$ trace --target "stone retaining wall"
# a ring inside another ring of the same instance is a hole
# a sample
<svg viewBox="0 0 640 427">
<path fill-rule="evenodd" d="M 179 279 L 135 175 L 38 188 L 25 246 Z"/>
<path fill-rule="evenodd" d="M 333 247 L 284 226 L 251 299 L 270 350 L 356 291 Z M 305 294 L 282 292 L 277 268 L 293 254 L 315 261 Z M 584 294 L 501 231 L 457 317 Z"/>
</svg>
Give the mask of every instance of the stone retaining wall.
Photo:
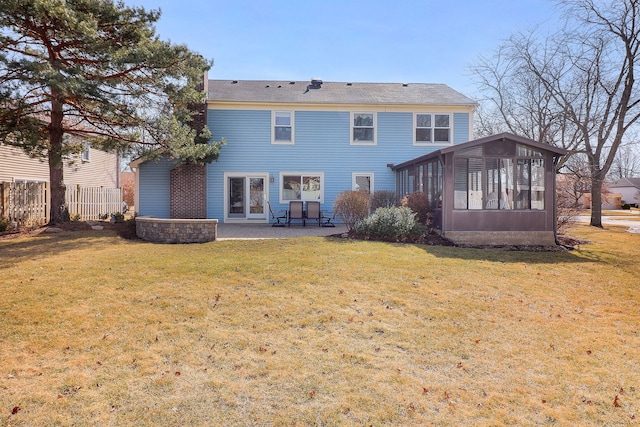
<svg viewBox="0 0 640 427">
<path fill-rule="evenodd" d="M 141 239 L 153 242 L 164 243 L 200 243 L 216 241 L 218 219 L 174 219 L 143 217 L 136 217 L 136 235 Z"/>
</svg>

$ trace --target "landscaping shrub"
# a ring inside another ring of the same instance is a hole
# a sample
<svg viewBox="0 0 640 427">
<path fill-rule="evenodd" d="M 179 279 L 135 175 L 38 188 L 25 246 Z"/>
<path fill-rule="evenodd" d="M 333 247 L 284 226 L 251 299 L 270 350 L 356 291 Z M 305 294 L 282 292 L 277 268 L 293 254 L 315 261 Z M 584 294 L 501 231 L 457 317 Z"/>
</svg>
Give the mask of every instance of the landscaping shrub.
<svg viewBox="0 0 640 427">
<path fill-rule="evenodd" d="M 8 230 L 11 224 L 11 223 L 8 219 L 2 218 L 0 218 L 0 232 L 3 232 Z"/>
<path fill-rule="evenodd" d="M 408 207 L 390 207 L 386 208 L 379 208 L 370 216 L 358 222 L 355 228 L 356 233 L 373 239 L 380 240 L 405 241 L 418 239 L 423 233 L 424 229 L 422 225 L 417 222 L 415 213 Z"/>
<path fill-rule="evenodd" d="M 334 204 L 334 213 L 336 217 L 343 221 L 349 231 L 353 230 L 357 222 L 367 217 L 369 213 L 369 194 L 361 191 L 345 191 L 337 195 Z"/>
<path fill-rule="evenodd" d="M 396 206 L 397 202 L 397 199 L 395 191 L 383 190 L 375 191 L 371 196 L 370 205 L 370 209 L 375 212 L 375 210 L 381 207 L 389 207 Z"/>
<path fill-rule="evenodd" d="M 125 221 L 125 219 L 124 214 L 123 214 L 119 212 L 114 212 L 116 213 L 112 213 L 111 216 L 110 222 L 115 223 L 121 223 Z"/>
<path fill-rule="evenodd" d="M 430 209 L 428 199 L 425 193 L 421 192 L 414 192 L 402 198 L 400 205 L 406 207 L 410 208 L 417 216 L 417 221 L 421 224 L 426 225 L 429 218 Z"/>
</svg>

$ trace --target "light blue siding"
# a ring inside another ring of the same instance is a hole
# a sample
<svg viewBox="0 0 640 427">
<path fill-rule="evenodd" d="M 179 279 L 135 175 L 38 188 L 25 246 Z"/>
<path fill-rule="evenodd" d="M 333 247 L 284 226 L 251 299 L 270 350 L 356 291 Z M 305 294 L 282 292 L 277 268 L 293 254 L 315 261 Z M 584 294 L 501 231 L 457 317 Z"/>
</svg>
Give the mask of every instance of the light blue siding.
<svg viewBox="0 0 640 427">
<path fill-rule="evenodd" d="M 454 144 L 458 144 L 463 143 L 469 141 L 470 117 L 468 113 L 454 113 L 453 117 L 454 135 L 453 140 Z"/>
<path fill-rule="evenodd" d="M 170 212 L 170 171 L 176 163 L 168 161 L 162 161 L 156 162 L 150 161 L 140 164 L 138 168 L 139 180 L 139 189 L 138 202 L 139 206 L 135 206 L 136 212 L 141 215 L 146 216 L 153 216 L 161 218 L 169 218 Z"/>
<path fill-rule="evenodd" d="M 413 112 L 377 112 L 377 146 L 350 145 L 350 111 L 295 111 L 295 145 L 271 145 L 271 112 L 263 110 L 208 110 L 208 125 L 213 133 L 213 139 L 227 138 L 227 145 L 223 146 L 218 161 L 208 165 L 207 200 L 207 217 L 224 220 L 224 172 L 268 173 L 274 182 L 269 184 L 269 199 L 274 209 L 284 209 L 279 200 L 280 172 L 324 172 L 324 194 L 323 209 L 332 209 L 333 202 L 338 193 L 352 188 L 352 172 L 374 173 L 374 190 L 395 190 L 395 175 L 386 164 L 397 164 L 430 152 L 440 147 L 413 146 Z M 454 113 L 454 143 L 467 142 L 470 122 L 468 113 Z"/>
</svg>

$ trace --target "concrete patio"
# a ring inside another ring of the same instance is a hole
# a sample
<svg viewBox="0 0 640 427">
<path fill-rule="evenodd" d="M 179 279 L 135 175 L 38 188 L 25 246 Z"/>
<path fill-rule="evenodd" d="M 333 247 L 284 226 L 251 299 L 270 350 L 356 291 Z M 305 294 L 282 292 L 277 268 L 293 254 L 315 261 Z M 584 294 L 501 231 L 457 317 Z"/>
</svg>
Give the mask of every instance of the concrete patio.
<svg viewBox="0 0 640 427">
<path fill-rule="evenodd" d="M 347 228 L 342 224 L 338 224 L 334 227 L 320 227 L 309 224 L 304 227 L 301 225 L 293 225 L 290 227 L 273 227 L 269 224 L 225 224 L 218 224 L 217 235 L 217 240 L 238 240 L 261 239 L 281 239 L 308 236 L 328 236 L 334 234 L 338 234 L 347 232 Z"/>
</svg>

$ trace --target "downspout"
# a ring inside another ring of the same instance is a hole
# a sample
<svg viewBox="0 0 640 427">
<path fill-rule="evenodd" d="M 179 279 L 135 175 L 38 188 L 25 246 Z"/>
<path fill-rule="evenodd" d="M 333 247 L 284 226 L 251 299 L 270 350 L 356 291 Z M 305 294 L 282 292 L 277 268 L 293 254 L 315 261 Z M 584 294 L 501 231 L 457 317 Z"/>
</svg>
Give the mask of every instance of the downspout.
<svg viewBox="0 0 640 427">
<path fill-rule="evenodd" d="M 560 155 L 555 155 L 553 158 L 553 226 L 554 240 L 556 245 L 561 245 L 558 238 L 557 231 L 558 218 L 557 217 L 557 196 L 556 181 L 557 169 L 557 165 L 560 159 Z"/>
<path fill-rule="evenodd" d="M 117 172 L 116 181 L 116 188 L 121 188 L 121 157 L 119 152 L 118 151 L 116 158 L 116 168 Z"/>
<path fill-rule="evenodd" d="M 438 158 L 442 166 L 442 186 L 441 195 L 442 199 L 441 210 L 441 228 L 440 232 L 441 236 L 446 237 L 446 217 L 445 212 L 446 200 L 445 193 L 446 195 L 445 188 L 445 175 L 446 177 L 445 168 L 445 158 L 442 153 L 439 153 Z"/>
</svg>

